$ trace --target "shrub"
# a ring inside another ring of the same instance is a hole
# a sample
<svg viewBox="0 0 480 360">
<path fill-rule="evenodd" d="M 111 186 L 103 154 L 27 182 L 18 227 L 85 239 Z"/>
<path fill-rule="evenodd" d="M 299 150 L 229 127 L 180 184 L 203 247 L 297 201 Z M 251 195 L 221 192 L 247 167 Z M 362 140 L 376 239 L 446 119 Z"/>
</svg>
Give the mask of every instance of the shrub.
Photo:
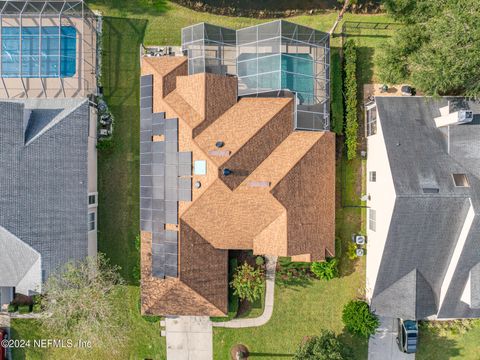
<svg viewBox="0 0 480 360">
<path fill-rule="evenodd" d="M 350 333 L 362 336 L 367 337 L 374 334 L 376 330 L 379 325 L 379 320 L 377 316 L 370 311 L 370 307 L 365 301 L 357 300 L 353 300 L 348 303 L 344 307 L 342 316 L 342 320 L 346 328 Z"/>
<path fill-rule="evenodd" d="M 264 281 L 264 275 L 262 269 L 255 269 L 251 266 L 246 263 L 239 267 L 238 268 L 233 276 L 233 280 L 230 282 L 230 286 L 234 289 L 234 295 L 238 295 L 241 300 L 247 300 L 252 303 L 261 298 L 262 293 L 265 286 Z"/>
<path fill-rule="evenodd" d="M 351 242 L 348 246 L 347 253 L 349 259 L 352 260 L 356 259 L 357 257 L 356 251 L 357 247 L 355 243 Z"/>
<path fill-rule="evenodd" d="M 104 152 L 108 152 L 112 150 L 114 145 L 114 143 L 111 137 L 109 138 L 103 139 L 98 141 L 96 147 L 99 151 Z"/>
<path fill-rule="evenodd" d="M 311 271 L 320 279 L 326 280 L 330 280 L 338 276 L 338 267 L 337 269 L 338 261 L 336 258 L 332 258 L 322 262 L 313 262 L 311 265 Z"/>
<path fill-rule="evenodd" d="M 344 109 L 343 90 L 342 71 L 342 67 L 340 55 L 338 51 L 332 52 L 331 63 L 331 86 L 332 90 L 331 101 L 331 127 L 332 131 L 339 135 L 343 134 L 344 122 Z"/>
<path fill-rule="evenodd" d="M 10 313 L 13 313 L 17 311 L 18 310 L 18 306 L 14 304 L 12 304 L 12 303 L 8 305 L 8 309 L 6 310 Z"/>
<path fill-rule="evenodd" d="M 344 360 L 352 358 L 352 350 L 347 346 L 341 342 L 335 334 L 335 333 L 329 330 L 322 330 L 320 336 L 314 336 L 301 343 L 297 349 L 292 360 Z"/>
<path fill-rule="evenodd" d="M 345 135 L 345 139 L 347 150 L 347 158 L 350 160 L 355 159 L 357 155 L 358 118 L 357 117 L 357 84 L 356 73 L 357 51 L 355 43 L 353 40 L 349 40 L 345 43 L 344 50 L 344 87 L 346 100 L 346 116 Z"/>
<path fill-rule="evenodd" d="M 257 256 L 255 260 L 257 266 L 261 266 L 264 265 L 265 261 L 263 257 L 261 256 Z"/>
<path fill-rule="evenodd" d="M 156 323 L 160 321 L 161 319 L 161 317 L 159 316 L 147 315 L 143 315 L 142 317 L 146 322 L 151 323 Z"/>
<path fill-rule="evenodd" d="M 19 305 L 18 308 L 18 312 L 21 314 L 26 314 L 31 312 L 31 306 L 29 305 Z"/>
<path fill-rule="evenodd" d="M 32 308 L 32 310 L 34 313 L 38 313 L 42 312 L 42 308 L 40 303 L 35 303 Z"/>
</svg>

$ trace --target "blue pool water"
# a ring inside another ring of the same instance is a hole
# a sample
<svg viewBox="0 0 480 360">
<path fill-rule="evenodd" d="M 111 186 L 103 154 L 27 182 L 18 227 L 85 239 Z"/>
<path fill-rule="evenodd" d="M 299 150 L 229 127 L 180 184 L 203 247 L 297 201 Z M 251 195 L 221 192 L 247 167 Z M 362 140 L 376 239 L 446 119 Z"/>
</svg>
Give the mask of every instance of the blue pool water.
<svg viewBox="0 0 480 360">
<path fill-rule="evenodd" d="M 76 72 L 76 28 L 69 26 L 43 26 L 40 33 L 40 27 L 23 27 L 20 35 L 20 27 L 3 27 L 1 39 L 1 76 L 13 78 L 21 76 L 27 78 L 59 78 L 72 77 Z"/>
<path fill-rule="evenodd" d="M 314 89 L 315 83 L 314 62 L 311 56 L 307 53 L 293 54 L 281 54 L 256 58 L 252 57 L 256 54 L 245 53 L 240 55 L 238 66 L 238 75 L 242 78 L 242 82 L 250 89 L 288 89 L 296 93 L 300 99 L 302 104 L 314 104 Z"/>
<path fill-rule="evenodd" d="M 313 101 L 314 87 L 314 63 L 311 56 L 308 54 L 292 54 L 286 55 L 282 54 L 281 62 L 282 78 L 282 89 L 288 89 L 297 93 L 303 102 L 310 103 Z"/>
</svg>

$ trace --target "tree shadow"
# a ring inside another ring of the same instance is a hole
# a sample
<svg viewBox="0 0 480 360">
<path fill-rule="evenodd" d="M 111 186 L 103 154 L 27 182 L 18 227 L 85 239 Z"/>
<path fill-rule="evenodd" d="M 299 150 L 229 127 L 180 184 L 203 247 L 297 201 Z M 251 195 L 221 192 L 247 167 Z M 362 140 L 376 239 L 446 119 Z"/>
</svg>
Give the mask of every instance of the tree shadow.
<svg viewBox="0 0 480 360">
<path fill-rule="evenodd" d="M 157 16 L 162 14 L 169 10 L 170 6 L 166 0 L 152 0 L 148 1 L 142 0 L 127 0 L 129 1 L 121 0 L 88 0 L 88 4 L 103 6 L 119 11 L 122 16 L 128 13 L 138 14 L 153 15 Z"/>
<path fill-rule="evenodd" d="M 356 335 L 349 334 L 344 328 L 343 332 L 338 335 L 338 338 L 342 344 L 345 344 L 346 346 L 345 350 L 350 354 L 350 358 L 360 360 L 366 360 L 368 357 L 368 338 L 361 337 Z"/>
<path fill-rule="evenodd" d="M 290 358 L 294 355 L 293 354 L 277 353 L 264 353 L 254 352 L 250 352 L 249 355 L 249 359 L 253 359 L 259 357 L 277 358 L 286 357 Z"/>
<path fill-rule="evenodd" d="M 447 360 L 461 355 L 460 349 L 456 341 L 445 336 L 440 335 L 435 329 L 430 329 L 420 325 L 417 353 L 417 358 L 428 360 Z"/>
<path fill-rule="evenodd" d="M 357 47 L 357 74 L 358 94 L 359 104 L 363 105 L 361 100 L 363 99 L 363 85 L 368 84 L 373 82 L 374 52 L 374 48 L 370 47 Z M 363 121 L 359 120 L 359 125 L 361 125 Z M 363 131 L 360 128 L 359 131 Z"/>
<path fill-rule="evenodd" d="M 27 359 L 26 354 L 26 349 L 22 347 L 15 347 L 11 349 L 10 348 L 12 360 L 13 359 L 17 360 L 23 360 Z M 17 330 L 13 327 L 11 327 L 10 330 L 10 338 L 13 339 L 21 339 L 20 335 Z"/>
</svg>

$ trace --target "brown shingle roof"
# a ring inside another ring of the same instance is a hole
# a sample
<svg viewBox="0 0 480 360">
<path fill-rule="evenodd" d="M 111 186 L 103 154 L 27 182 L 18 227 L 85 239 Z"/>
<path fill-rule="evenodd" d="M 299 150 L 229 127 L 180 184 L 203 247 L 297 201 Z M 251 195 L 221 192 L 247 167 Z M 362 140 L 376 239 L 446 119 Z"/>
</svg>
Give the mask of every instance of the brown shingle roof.
<svg viewBox="0 0 480 360">
<path fill-rule="evenodd" d="M 230 156 L 234 155 L 266 125 L 276 115 L 292 100 L 280 98 L 275 99 L 269 98 L 243 98 L 228 110 L 198 136 L 195 140 L 200 147 L 207 153 L 213 150 L 219 150 L 215 147 L 216 141 L 223 141 L 224 145 L 220 150 L 225 150 L 230 152 Z M 211 156 L 211 160 L 219 167 L 227 161 L 230 157 Z"/>
<path fill-rule="evenodd" d="M 222 181 L 218 180 L 183 214 L 182 218 L 203 237 L 215 247 L 221 249 L 252 249 L 254 237 L 277 218 L 285 209 L 267 192 L 244 188 L 232 192 Z"/>
<path fill-rule="evenodd" d="M 255 253 L 294 257 L 299 260 L 323 260 L 325 256 L 334 254 L 335 138 L 331 132 L 294 132 L 292 123 L 293 103 L 291 99 L 279 98 L 244 98 L 236 102 L 236 79 L 212 74 L 185 75 L 184 63 L 178 60 L 176 67 L 167 60 L 166 66 L 170 71 L 157 71 L 151 67 L 162 67 L 162 57 L 145 65 L 145 72 L 154 74 L 154 111 L 166 111 L 168 117 L 179 117 L 179 151 L 192 151 L 193 160 L 205 160 L 207 164 L 207 175 L 192 175 L 193 181 L 202 181 L 201 189 L 192 188 L 192 202 L 179 202 L 180 229 L 179 238 L 179 278 L 162 280 L 151 278 L 149 271 L 144 269 L 143 262 L 149 261 L 142 248 L 142 309 L 159 314 L 191 314 L 216 316 L 227 311 L 227 296 L 228 249 L 253 249 Z M 232 175 L 224 176 L 221 170 L 226 167 L 234 171 Z M 220 150 L 214 146 L 218 140 L 225 144 Z M 178 76 L 172 89 L 172 73 Z"/>
<path fill-rule="evenodd" d="M 146 232 L 142 232 L 141 237 L 141 309 L 143 314 L 162 315 L 186 315 L 209 316 L 220 316 L 224 315 L 225 311 L 219 309 L 209 301 L 178 279 L 176 278 L 159 279 L 151 276 L 151 233 Z"/>
</svg>

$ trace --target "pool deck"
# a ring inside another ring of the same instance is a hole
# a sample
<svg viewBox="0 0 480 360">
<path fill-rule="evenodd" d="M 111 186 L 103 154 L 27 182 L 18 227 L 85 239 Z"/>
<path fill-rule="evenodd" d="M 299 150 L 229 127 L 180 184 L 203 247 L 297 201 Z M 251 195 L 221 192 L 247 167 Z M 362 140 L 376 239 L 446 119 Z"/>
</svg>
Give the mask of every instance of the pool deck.
<svg viewBox="0 0 480 360">
<path fill-rule="evenodd" d="M 77 28 L 76 55 L 76 72 L 74 76 L 62 78 L 55 77 L 49 78 L 1 78 L 0 89 L 0 98 L 14 99 L 31 98 L 64 98 L 85 97 L 89 94 L 95 92 L 96 86 L 96 33 L 95 28 L 96 24 L 90 19 L 85 20 L 79 17 L 63 17 L 60 25 L 58 16 L 44 16 L 41 22 L 38 17 L 24 17 L 22 20 L 22 27 L 40 26 L 44 27 L 53 26 L 71 26 Z M 4 16 L 1 24 L 3 28 L 10 27 L 20 27 L 20 19 L 17 17 L 12 17 Z"/>
</svg>

